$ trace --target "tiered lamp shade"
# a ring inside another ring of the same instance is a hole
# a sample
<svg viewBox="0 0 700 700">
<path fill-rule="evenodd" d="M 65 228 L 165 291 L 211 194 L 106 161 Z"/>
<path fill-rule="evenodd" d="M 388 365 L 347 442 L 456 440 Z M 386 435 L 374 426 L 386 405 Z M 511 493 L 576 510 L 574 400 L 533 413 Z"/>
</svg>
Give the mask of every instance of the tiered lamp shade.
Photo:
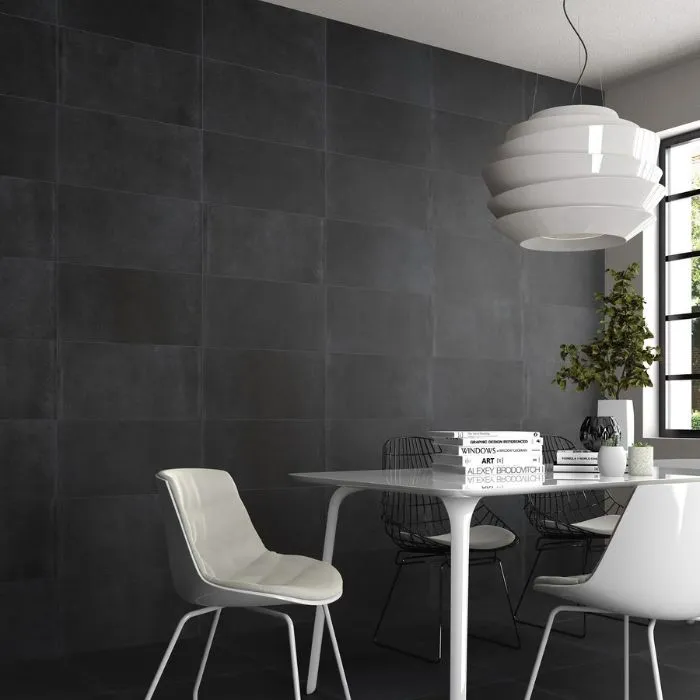
<svg viewBox="0 0 700 700">
<path fill-rule="evenodd" d="M 507 133 L 505 143 L 496 149 L 492 161 L 483 171 L 483 177 L 492 196 L 487 206 L 496 217 L 495 226 L 502 233 L 525 248 L 543 251 L 579 251 L 601 249 L 622 245 L 655 220 L 656 207 L 666 192 L 659 182 L 662 170 L 656 165 L 660 141 L 656 134 L 620 118 L 613 109 L 590 105 L 572 105 L 549 109 L 533 114 L 530 119 L 514 126 Z"/>
</svg>

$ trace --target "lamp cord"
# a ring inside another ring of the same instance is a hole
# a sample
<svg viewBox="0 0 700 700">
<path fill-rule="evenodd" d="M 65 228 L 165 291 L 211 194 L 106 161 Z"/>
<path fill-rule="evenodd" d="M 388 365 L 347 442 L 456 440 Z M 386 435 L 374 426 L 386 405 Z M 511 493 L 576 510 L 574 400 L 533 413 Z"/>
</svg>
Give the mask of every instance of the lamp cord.
<svg viewBox="0 0 700 700">
<path fill-rule="evenodd" d="M 576 94 L 576 90 L 579 89 L 581 94 L 581 101 L 582 99 L 582 90 L 581 81 L 587 66 L 588 58 L 588 52 L 584 41 L 581 35 L 571 20 L 567 11 L 566 4 L 567 0 L 563 0 L 563 11 L 567 21 L 578 38 L 584 50 L 584 63 L 573 91 L 572 96 L 572 104 L 575 100 Z"/>
</svg>

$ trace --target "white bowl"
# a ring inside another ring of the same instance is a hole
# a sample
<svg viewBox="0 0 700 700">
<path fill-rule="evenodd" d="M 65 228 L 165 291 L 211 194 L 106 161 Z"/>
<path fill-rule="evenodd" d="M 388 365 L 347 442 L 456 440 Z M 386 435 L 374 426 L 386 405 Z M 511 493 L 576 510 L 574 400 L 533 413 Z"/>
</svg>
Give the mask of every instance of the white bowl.
<svg viewBox="0 0 700 700">
<path fill-rule="evenodd" d="M 526 155 L 559 152 L 597 154 L 615 154 L 629 156 L 641 161 L 654 162 L 658 159 L 659 138 L 655 133 L 629 123 L 617 123 L 586 126 L 576 126 L 549 130 L 518 137 L 504 143 L 495 150 L 494 160 Z"/>
<path fill-rule="evenodd" d="M 642 209 L 627 207 L 593 206 L 564 206 L 521 211 L 501 217 L 494 222 L 498 230 L 525 248 L 533 250 L 564 251 L 580 251 L 614 247 L 623 244 L 655 219 L 654 215 Z"/>
<path fill-rule="evenodd" d="M 653 163 L 643 162 L 630 157 L 617 155 L 592 155 L 584 153 L 549 153 L 515 157 L 497 161 L 485 167 L 482 174 L 490 193 L 495 196 L 507 190 L 536 183 L 594 176 L 623 177 L 635 177 L 652 182 L 657 183 L 662 175 L 660 168 Z"/>
<path fill-rule="evenodd" d="M 506 191 L 491 199 L 487 205 L 490 211 L 497 217 L 520 211 L 553 207 L 590 205 L 607 206 L 626 206 L 651 212 L 665 194 L 665 188 L 661 185 L 642 179 L 631 177 L 597 177 L 579 178 L 532 184 Z"/>
</svg>

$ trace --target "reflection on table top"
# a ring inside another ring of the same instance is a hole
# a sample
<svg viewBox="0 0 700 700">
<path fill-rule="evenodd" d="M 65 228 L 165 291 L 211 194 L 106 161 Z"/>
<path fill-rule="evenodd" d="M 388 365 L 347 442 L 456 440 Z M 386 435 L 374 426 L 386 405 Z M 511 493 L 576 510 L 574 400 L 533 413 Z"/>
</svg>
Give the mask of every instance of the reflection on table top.
<svg viewBox="0 0 700 700">
<path fill-rule="evenodd" d="M 700 480 L 700 470 L 680 473 L 680 465 L 660 465 L 654 469 L 654 476 L 642 477 L 625 475 L 618 477 L 604 477 L 589 474 L 575 475 L 570 473 L 560 476 L 548 471 L 544 474 L 523 478 L 516 475 L 502 474 L 500 480 L 493 476 L 488 479 L 449 474 L 426 469 L 343 471 L 296 473 L 290 476 L 306 482 L 338 487 L 343 486 L 361 489 L 412 492 L 438 496 L 465 497 L 505 496 L 564 491 L 578 491 L 647 485 L 667 484 L 671 481 L 678 483 L 686 483 Z"/>
</svg>

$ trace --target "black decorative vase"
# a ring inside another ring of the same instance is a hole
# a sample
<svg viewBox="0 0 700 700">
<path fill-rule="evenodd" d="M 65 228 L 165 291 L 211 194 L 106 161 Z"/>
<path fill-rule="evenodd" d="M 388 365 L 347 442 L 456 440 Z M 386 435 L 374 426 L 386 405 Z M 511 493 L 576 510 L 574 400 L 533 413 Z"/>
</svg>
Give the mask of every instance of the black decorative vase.
<svg viewBox="0 0 700 700">
<path fill-rule="evenodd" d="M 608 416 L 587 416 L 582 423 L 580 431 L 580 442 L 585 449 L 597 452 L 605 440 L 614 438 L 621 439 L 621 432 L 620 427 L 615 418 Z"/>
</svg>

